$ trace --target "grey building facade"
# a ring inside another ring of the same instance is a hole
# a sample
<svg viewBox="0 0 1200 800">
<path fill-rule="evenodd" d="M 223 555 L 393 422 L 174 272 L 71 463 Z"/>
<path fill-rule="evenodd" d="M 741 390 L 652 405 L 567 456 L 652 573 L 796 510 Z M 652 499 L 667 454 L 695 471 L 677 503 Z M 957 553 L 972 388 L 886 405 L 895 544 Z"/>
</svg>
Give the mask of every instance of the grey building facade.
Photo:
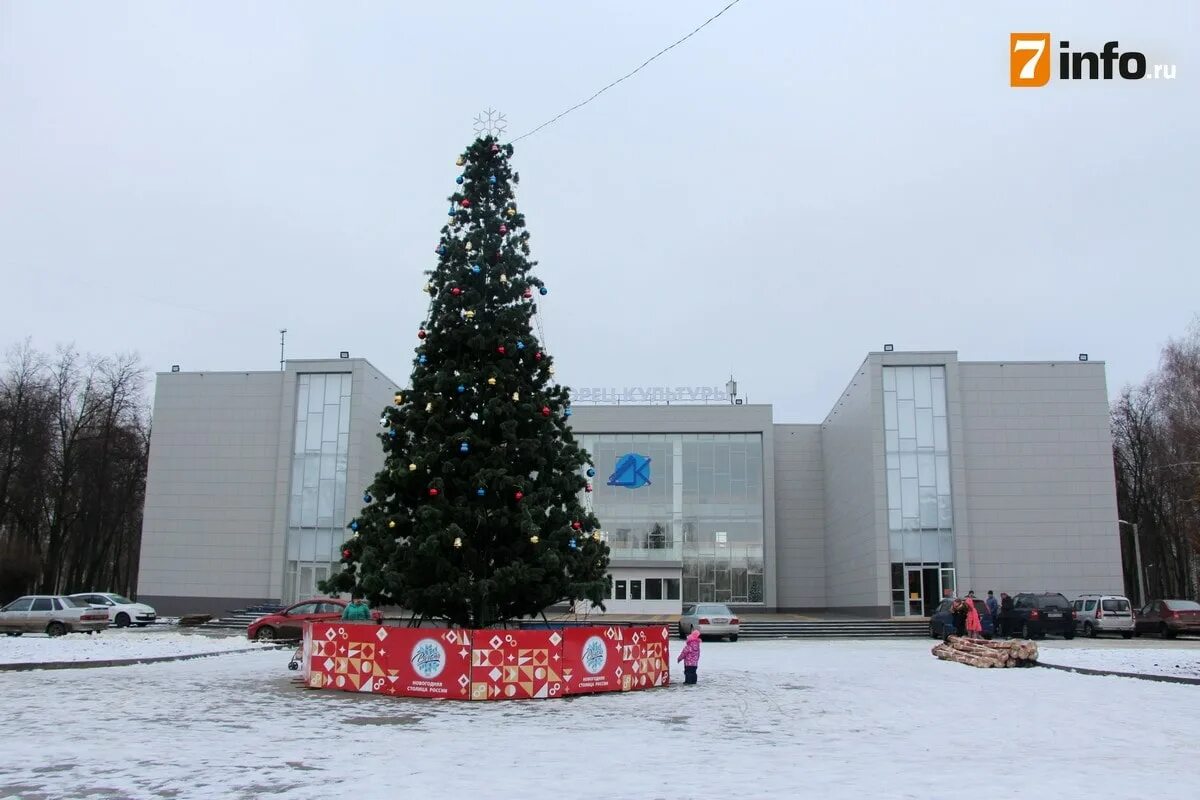
<svg viewBox="0 0 1200 800">
<path fill-rule="evenodd" d="M 822 423 L 777 423 L 769 405 L 575 405 L 571 426 L 595 464 L 591 501 L 613 554 L 609 613 L 675 614 L 689 602 L 726 602 L 743 611 L 835 611 L 875 617 L 927 616 L 945 592 L 1051 590 L 1073 596 L 1085 592 L 1120 592 L 1123 585 L 1105 375 L 1103 362 L 962 362 L 950 351 L 868 354 Z M 280 373 L 169 373 L 158 376 L 139 592 L 162 612 L 217 611 L 266 600 L 299 600 L 336 566 L 345 525 L 382 461 L 376 421 L 397 386 L 363 360 L 293 361 Z"/>
</svg>

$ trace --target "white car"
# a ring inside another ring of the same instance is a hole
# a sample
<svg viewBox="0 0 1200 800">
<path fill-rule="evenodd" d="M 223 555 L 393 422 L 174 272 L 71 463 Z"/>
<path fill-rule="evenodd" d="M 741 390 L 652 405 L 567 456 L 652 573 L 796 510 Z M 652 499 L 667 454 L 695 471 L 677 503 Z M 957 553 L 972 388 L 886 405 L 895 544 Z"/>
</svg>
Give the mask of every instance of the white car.
<svg viewBox="0 0 1200 800">
<path fill-rule="evenodd" d="M 701 603 L 684 606 L 678 628 L 680 638 L 685 638 L 693 630 L 698 630 L 702 637 L 728 637 L 731 642 L 737 642 L 740 631 L 740 621 L 727 605 L 715 603 Z"/>
<path fill-rule="evenodd" d="M 155 609 L 147 605 L 130 600 L 118 594 L 110 593 L 80 593 L 71 595 L 71 598 L 94 605 L 108 608 L 110 622 L 119 627 L 127 627 L 134 624 L 140 627 L 144 627 L 155 622 L 157 618 Z"/>
</svg>

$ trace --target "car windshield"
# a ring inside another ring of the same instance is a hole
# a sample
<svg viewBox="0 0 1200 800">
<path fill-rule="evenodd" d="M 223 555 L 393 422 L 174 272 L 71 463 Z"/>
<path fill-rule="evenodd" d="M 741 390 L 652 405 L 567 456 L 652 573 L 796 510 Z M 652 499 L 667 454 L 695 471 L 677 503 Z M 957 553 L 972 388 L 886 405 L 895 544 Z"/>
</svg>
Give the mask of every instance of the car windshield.
<svg viewBox="0 0 1200 800">
<path fill-rule="evenodd" d="M 726 605 L 708 604 L 704 604 L 697 607 L 696 613 L 700 614 L 733 616 L 731 611 Z"/>
<path fill-rule="evenodd" d="M 1200 603 L 1186 600 L 1172 600 L 1167 601 L 1171 610 L 1178 611 L 1200 611 Z"/>
<path fill-rule="evenodd" d="M 1065 610 L 1071 607 L 1068 601 L 1060 595 L 1045 595 L 1040 600 L 1040 604 L 1042 608 L 1049 609 L 1061 609 Z"/>
<path fill-rule="evenodd" d="M 117 594 L 107 594 L 106 597 L 116 604 L 125 605 L 131 605 L 134 601 Z"/>
<path fill-rule="evenodd" d="M 1110 612 L 1127 612 L 1130 608 L 1129 602 L 1124 599 L 1104 599 L 1102 602 L 1102 610 Z"/>
</svg>

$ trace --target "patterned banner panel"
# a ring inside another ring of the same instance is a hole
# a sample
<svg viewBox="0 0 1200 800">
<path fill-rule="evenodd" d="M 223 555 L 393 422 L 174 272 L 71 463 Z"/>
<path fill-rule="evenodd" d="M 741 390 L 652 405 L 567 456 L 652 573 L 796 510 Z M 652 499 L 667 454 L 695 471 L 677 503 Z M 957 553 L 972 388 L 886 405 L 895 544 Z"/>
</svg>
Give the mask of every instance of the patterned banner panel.
<svg viewBox="0 0 1200 800">
<path fill-rule="evenodd" d="M 622 651 L 626 629 L 617 626 L 603 627 L 571 628 L 564 629 L 563 658 L 563 677 L 568 694 L 620 691 L 626 670 L 622 664 Z"/>
<path fill-rule="evenodd" d="M 546 698 L 559 696 L 563 693 L 562 670 L 562 632 L 555 630 L 493 630 L 472 631 L 474 646 L 471 665 L 471 700 L 482 700 Z"/>
<path fill-rule="evenodd" d="M 467 699 L 471 647 L 469 631 L 426 628 L 400 628 L 358 623 L 312 623 L 311 634 L 306 633 L 306 648 L 308 654 L 306 686 L 393 695 L 461 699 Z"/>
<path fill-rule="evenodd" d="M 640 690 L 669 684 L 669 632 L 667 626 L 597 626 L 551 630 L 450 630 L 435 628 L 401 628 L 359 623 L 334 622 L 306 625 L 303 647 L 305 685 L 311 688 L 428 698 L 484 700 L 551 698 L 572 694 Z"/>
</svg>

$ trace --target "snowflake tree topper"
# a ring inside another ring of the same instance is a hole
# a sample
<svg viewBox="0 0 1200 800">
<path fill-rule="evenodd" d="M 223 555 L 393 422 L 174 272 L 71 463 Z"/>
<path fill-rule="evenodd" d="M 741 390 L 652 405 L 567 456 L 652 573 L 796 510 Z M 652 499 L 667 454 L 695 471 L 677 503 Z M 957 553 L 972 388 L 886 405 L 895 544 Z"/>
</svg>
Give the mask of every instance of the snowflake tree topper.
<svg viewBox="0 0 1200 800">
<path fill-rule="evenodd" d="M 474 123 L 474 129 L 477 135 L 481 138 L 490 136 L 498 140 L 507 128 L 507 121 L 504 113 L 488 108 L 487 110 L 479 113 L 476 117 Z"/>
</svg>

